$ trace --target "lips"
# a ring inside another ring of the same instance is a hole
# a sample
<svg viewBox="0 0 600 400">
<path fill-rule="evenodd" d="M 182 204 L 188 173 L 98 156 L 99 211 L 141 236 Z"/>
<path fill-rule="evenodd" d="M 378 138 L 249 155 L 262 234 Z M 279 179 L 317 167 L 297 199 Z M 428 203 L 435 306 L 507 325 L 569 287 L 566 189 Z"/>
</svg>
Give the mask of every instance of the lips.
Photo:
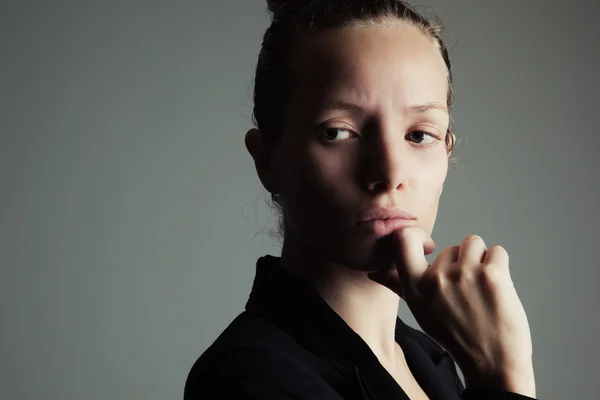
<svg viewBox="0 0 600 400">
<path fill-rule="evenodd" d="M 379 220 L 394 219 L 405 219 L 416 220 L 416 217 L 409 213 L 401 209 L 397 208 L 382 208 L 378 208 L 372 209 L 362 214 L 358 221 L 363 222 L 367 222 L 375 219 Z"/>
<path fill-rule="evenodd" d="M 415 220 L 406 219 L 398 218 L 393 219 L 387 219 L 383 220 L 379 219 L 376 219 L 361 223 L 359 225 L 371 232 L 374 236 L 381 237 L 389 235 L 397 230 L 405 227 L 414 226 L 416 222 Z"/>
<path fill-rule="evenodd" d="M 376 208 L 366 212 L 361 216 L 357 225 L 371 234 L 377 237 L 381 237 L 386 236 L 401 228 L 412 226 L 416 225 L 416 217 L 405 211 L 397 208 Z"/>
</svg>

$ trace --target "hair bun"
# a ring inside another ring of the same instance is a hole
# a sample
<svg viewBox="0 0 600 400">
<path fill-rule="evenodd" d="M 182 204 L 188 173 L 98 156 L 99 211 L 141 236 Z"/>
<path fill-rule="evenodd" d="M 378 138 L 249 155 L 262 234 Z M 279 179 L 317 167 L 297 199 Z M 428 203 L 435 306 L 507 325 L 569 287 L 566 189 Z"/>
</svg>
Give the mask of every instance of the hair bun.
<svg viewBox="0 0 600 400">
<path fill-rule="evenodd" d="M 290 0 L 267 0 L 268 8 L 270 12 L 274 13 L 274 14 L 288 3 L 290 3 Z"/>
</svg>

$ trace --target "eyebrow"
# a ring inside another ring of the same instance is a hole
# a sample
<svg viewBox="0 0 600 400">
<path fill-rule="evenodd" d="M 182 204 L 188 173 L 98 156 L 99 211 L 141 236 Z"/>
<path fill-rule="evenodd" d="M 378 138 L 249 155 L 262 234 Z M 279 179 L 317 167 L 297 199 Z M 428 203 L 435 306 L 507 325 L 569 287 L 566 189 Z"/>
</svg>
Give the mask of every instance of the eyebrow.
<svg viewBox="0 0 600 400">
<path fill-rule="evenodd" d="M 431 102 L 427 103 L 408 106 L 404 110 L 406 111 L 421 114 L 434 110 L 442 111 L 448 114 L 448 109 L 446 105 L 436 102 Z M 341 100 L 340 101 L 336 101 L 331 104 L 327 109 L 336 110 L 352 111 L 357 112 L 366 113 L 366 110 L 362 107 L 356 104 Z"/>
<path fill-rule="evenodd" d="M 420 114 L 428 112 L 432 110 L 436 110 L 441 111 L 448 113 L 448 109 L 446 105 L 436 102 L 429 102 L 431 103 L 427 103 L 418 105 L 412 105 L 408 107 L 407 106 L 407 110 Z"/>
</svg>

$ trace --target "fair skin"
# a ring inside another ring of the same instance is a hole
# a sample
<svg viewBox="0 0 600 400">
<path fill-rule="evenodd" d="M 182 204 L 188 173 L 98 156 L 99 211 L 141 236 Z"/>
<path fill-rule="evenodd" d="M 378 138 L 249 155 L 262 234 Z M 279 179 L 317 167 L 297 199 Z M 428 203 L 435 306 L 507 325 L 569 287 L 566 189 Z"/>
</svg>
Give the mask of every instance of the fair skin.
<svg viewBox="0 0 600 400">
<path fill-rule="evenodd" d="M 459 245 L 443 250 L 430 268 L 424 256 L 435 249 L 430 236 L 435 223 L 441 188 L 447 175 L 449 154 L 444 140 L 450 121 L 446 98 L 448 92 L 447 71 L 439 51 L 430 38 L 413 26 L 388 21 L 384 24 L 374 24 L 331 30 L 305 37 L 299 43 L 291 66 L 294 78 L 281 141 L 274 146 L 262 141 L 259 130 L 249 130 L 245 143 L 253 157 L 262 183 L 270 191 L 279 193 L 287 221 L 281 262 L 284 266 L 313 285 L 322 297 L 368 345 L 383 365 L 412 399 L 426 398 L 407 366 L 402 350 L 395 341 L 394 334 L 400 294 L 407 303 L 424 331 L 451 353 L 465 374 L 467 386 L 496 387 L 535 397 L 529 329 L 508 273 L 508 258 L 501 248 L 486 248 L 480 237 L 470 236 Z M 377 207 L 399 208 L 415 216 L 406 226 L 384 235 L 358 223 L 366 211 Z M 467 296 L 473 307 L 464 307 Z"/>
</svg>

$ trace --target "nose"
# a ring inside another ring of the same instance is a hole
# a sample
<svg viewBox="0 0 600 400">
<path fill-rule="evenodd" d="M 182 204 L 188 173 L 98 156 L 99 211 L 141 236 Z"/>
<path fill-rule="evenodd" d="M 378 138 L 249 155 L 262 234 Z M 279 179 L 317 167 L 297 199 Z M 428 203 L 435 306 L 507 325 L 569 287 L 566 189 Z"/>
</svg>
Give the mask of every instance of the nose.
<svg viewBox="0 0 600 400">
<path fill-rule="evenodd" d="M 370 192 L 374 194 L 379 194 L 401 189 L 406 183 L 407 178 L 406 169 L 408 162 L 408 155 L 404 148 L 404 139 L 402 134 L 389 130 L 385 131 L 380 128 L 377 134 L 372 135 L 370 142 L 365 144 L 364 153 L 364 162 L 362 166 L 363 186 Z"/>
</svg>

